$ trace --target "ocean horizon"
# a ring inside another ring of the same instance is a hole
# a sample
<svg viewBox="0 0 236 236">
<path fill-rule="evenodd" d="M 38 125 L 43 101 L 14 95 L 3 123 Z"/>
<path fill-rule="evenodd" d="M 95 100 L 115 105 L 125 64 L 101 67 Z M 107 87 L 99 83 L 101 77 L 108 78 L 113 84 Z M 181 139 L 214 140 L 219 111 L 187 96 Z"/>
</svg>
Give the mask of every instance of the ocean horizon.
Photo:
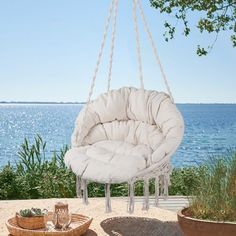
<svg viewBox="0 0 236 236">
<path fill-rule="evenodd" d="M 83 105 L 87 103 L 85 102 L 80 102 L 74 101 L 76 102 L 69 102 L 59 101 L 54 102 L 48 101 L 50 102 L 44 101 L 0 101 L 0 105 L 9 104 L 28 104 L 36 104 L 34 105 L 41 104 L 53 104 L 60 105 L 75 104 L 79 104 Z M 221 102 L 178 102 L 175 104 L 184 105 L 212 105 L 236 105 L 236 102 L 229 102 L 225 103 Z"/>
<path fill-rule="evenodd" d="M 9 162 L 14 163 L 17 159 L 17 152 L 25 137 L 32 142 L 36 134 L 42 135 L 43 140 L 47 142 L 47 158 L 51 158 L 53 151 L 59 151 L 64 145 L 70 145 L 70 138 L 74 128 L 74 123 L 77 116 L 82 107 L 82 103 L 52 103 L 46 102 L 32 103 L 34 102 L 27 103 L 17 102 L 9 103 L 0 103 L 0 168 Z M 203 163 L 212 155 L 220 155 L 228 151 L 228 149 L 236 147 L 236 104 L 221 104 L 217 103 L 213 104 L 205 103 L 176 103 L 183 116 L 185 123 L 185 132 L 183 142 L 173 157 L 172 162 L 175 167 L 191 166 Z"/>
</svg>

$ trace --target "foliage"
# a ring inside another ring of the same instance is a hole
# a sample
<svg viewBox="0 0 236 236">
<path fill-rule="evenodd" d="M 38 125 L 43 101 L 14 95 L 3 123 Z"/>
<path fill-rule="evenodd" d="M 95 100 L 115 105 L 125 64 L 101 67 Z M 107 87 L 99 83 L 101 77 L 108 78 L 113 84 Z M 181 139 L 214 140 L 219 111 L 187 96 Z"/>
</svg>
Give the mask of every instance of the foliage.
<svg viewBox="0 0 236 236">
<path fill-rule="evenodd" d="M 182 195 L 187 196 L 192 195 L 195 189 L 199 184 L 199 179 L 200 171 L 201 167 L 187 167 L 179 169 L 174 169 L 171 176 L 171 185 L 169 188 L 169 194 L 172 195 Z"/>
<path fill-rule="evenodd" d="M 50 159 L 46 158 L 46 144 L 40 136 L 36 136 L 34 143 L 30 145 L 26 138 L 18 153 L 19 159 L 13 167 L 10 163 L 0 170 L 0 199 L 21 199 L 44 198 L 71 198 L 76 196 L 75 185 L 75 175 L 69 170 L 65 166 L 63 159 L 68 147 L 63 147 L 58 155 L 55 151 Z M 191 195 L 193 196 L 189 210 L 189 214 L 197 218 L 214 220 L 229 221 L 236 221 L 236 151 L 230 151 L 228 154 L 221 157 L 212 157 L 210 162 L 206 165 L 198 167 L 189 167 L 174 169 L 171 176 L 171 185 L 169 188 L 170 195 Z M 104 185 L 96 183 L 89 183 L 89 197 L 104 197 Z M 128 196 L 128 188 L 127 184 L 117 184 L 111 186 L 111 196 Z M 143 196 L 143 181 L 138 181 L 135 185 L 135 196 Z M 154 180 L 150 181 L 150 195 L 154 194 Z M 25 211 L 21 214 L 29 214 L 29 211 Z M 39 210 L 33 210 L 37 213 Z"/>
<path fill-rule="evenodd" d="M 13 199 L 17 198 L 18 195 L 19 197 L 19 187 L 17 179 L 17 174 L 14 170 L 12 166 L 9 164 L 8 163 L 0 172 L 0 199 Z"/>
<path fill-rule="evenodd" d="M 48 198 L 71 198 L 76 196 L 75 185 L 75 176 L 71 171 L 66 168 L 63 160 L 65 153 L 69 148 L 66 146 L 62 148 L 59 154 L 54 152 L 51 159 L 47 159 L 45 154 L 46 150 L 46 144 L 38 134 L 31 145 L 28 140 L 25 139 L 18 153 L 19 159 L 14 166 L 9 164 L 0 171 L 0 199 L 25 199 Z M 168 192 L 172 195 L 190 195 L 198 183 L 198 168 L 190 167 L 179 169 L 174 169 L 171 178 L 171 185 Z M 89 197 L 104 197 L 104 185 L 97 183 L 89 183 L 88 188 Z M 113 184 L 111 187 L 111 196 L 128 196 L 128 184 Z M 144 187 L 142 181 L 135 182 L 135 196 L 142 196 Z M 155 187 L 153 179 L 150 182 L 150 195 L 154 194 Z"/>
<path fill-rule="evenodd" d="M 200 170 L 199 181 L 200 184 L 196 187 L 195 191 L 193 192 L 195 197 L 193 199 L 189 209 L 190 214 L 197 218 L 204 219 L 214 220 L 219 221 L 236 221 L 236 161 L 236 151 L 230 151 L 228 154 L 222 157 L 218 157 L 212 158 L 209 164 Z"/>
<path fill-rule="evenodd" d="M 171 184 L 169 187 L 169 194 L 172 195 L 182 195 L 187 196 L 192 195 L 192 194 L 196 187 L 199 183 L 200 168 L 198 167 L 185 167 L 183 168 L 178 168 L 173 170 L 170 180 L 171 180 Z M 103 184 L 95 183 L 90 183 L 88 187 L 89 197 L 103 197 L 105 196 L 104 191 L 104 186 Z M 111 196 L 115 197 L 120 196 L 128 196 L 128 184 L 113 184 L 111 187 Z M 144 188 L 143 181 L 137 181 L 135 184 L 135 196 L 143 196 L 144 192 L 143 193 Z M 150 184 L 149 189 L 150 195 L 154 195 L 155 191 L 155 186 L 153 178 L 151 181 L 150 179 Z"/>
<path fill-rule="evenodd" d="M 43 216 L 44 214 L 42 210 L 38 208 L 32 208 L 30 209 L 24 209 L 20 210 L 19 214 L 21 215 L 19 216 L 26 217 L 30 217 L 39 216 Z"/>
<path fill-rule="evenodd" d="M 199 12 L 199 18 L 197 27 L 201 33 L 205 32 L 210 33 L 214 33 L 215 37 L 214 41 L 208 46 L 207 50 L 203 47 L 198 46 L 197 51 L 198 56 L 206 55 L 210 51 L 211 51 L 217 39 L 219 33 L 223 31 L 229 31 L 231 35 L 230 37 L 232 42 L 233 47 L 236 47 L 236 0 L 219 0 L 215 1 L 209 0 L 199 0 L 201 1 L 193 0 L 150 0 L 151 6 L 155 8 L 159 9 L 160 13 L 165 13 L 170 15 L 172 19 L 176 19 L 174 23 L 170 23 L 166 21 L 164 25 L 166 29 L 164 36 L 166 41 L 173 39 L 175 34 L 178 23 L 182 23 L 183 27 L 183 33 L 186 37 L 190 34 L 191 30 L 191 26 L 189 26 L 189 18 L 192 12 Z"/>
<path fill-rule="evenodd" d="M 15 167 L 9 164 L 0 171 L 0 199 L 28 199 L 60 197 L 75 197 L 75 177 L 73 173 L 65 167 L 64 161 L 63 161 L 65 152 L 68 150 L 68 145 L 61 149 L 59 153 L 54 152 L 51 160 L 47 159 L 45 154 L 46 150 L 46 144 L 38 134 L 31 146 L 26 138 L 18 151 L 19 160 L 17 161 Z"/>
</svg>

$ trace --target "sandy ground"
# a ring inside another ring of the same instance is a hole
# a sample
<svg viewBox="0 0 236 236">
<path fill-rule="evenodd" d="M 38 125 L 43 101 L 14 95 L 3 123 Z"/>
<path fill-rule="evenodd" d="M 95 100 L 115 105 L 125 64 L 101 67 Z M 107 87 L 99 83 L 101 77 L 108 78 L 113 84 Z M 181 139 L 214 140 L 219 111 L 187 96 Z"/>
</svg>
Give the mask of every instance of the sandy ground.
<svg viewBox="0 0 236 236">
<path fill-rule="evenodd" d="M 171 211 L 165 210 L 158 208 L 152 207 L 147 211 L 142 211 L 142 205 L 140 202 L 135 204 L 135 212 L 131 215 L 127 213 L 127 204 L 125 199 L 121 198 L 116 198 L 112 199 L 112 213 L 105 213 L 105 200 L 102 198 L 95 198 L 93 199 L 89 199 L 89 205 L 87 206 L 83 205 L 81 199 L 56 199 L 24 200 L 4 201 L 0 201 L 0 235 L 8 236 L 8 232 L 5 225 L 5 221 L 9 218 L 14 216 L 16 212 L 23 208 L 29 208 L 34 207 L 41 208 L 45 208 L 52 211 L 55 203 L 61 201 L 69 204 L 69 206 L 71 213 L 80 213 L 92 217 L 93 221 L 88 232 L 85 234 L 86 236 L 107 235 L 112 235 L 116 236 L 121 235 L 125 236 L 138 235 L 143 235 L 150 236 L 154 235 L 159 236 L 177 236 L 182 235 L 179 230 L 177 223 L 176 224 L 177 218 L 176 213 Z M 169 221 L 176 225 L 171 225 L 171 233 L 157 232 L 156 226 L 160 229 L 169 231 L 169 225 L 164 224 Z M 141 230 L 137 230 L 140 226 L 143 230 L 153 228 L 149 233 L 137 233 Z M 106 221 L 104 220 L 113 217 L 125 217 L 123 218 L 117 218 L 112 221 Z M 137 217 L 153 218 L 151 221 L 145 221 L 145 219 L 135 218 Z M 134 217 L 132 218 L 125 218 L 127 217 Z"/>
</svg>

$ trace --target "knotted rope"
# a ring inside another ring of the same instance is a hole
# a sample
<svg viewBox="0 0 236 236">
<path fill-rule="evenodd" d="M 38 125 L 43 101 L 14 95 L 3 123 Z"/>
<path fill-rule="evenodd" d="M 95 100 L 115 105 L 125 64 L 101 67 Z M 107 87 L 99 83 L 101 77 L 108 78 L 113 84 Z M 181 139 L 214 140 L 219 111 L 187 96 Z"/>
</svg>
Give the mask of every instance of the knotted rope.
<svg viewBox="0 0 236 236">
<path fill-rule="evenodd" d="M 140 83 L 142 91 L 143 90 L 144 90 L 143 74 L 142 69 L 142 61 L 141 56 L 140 43 L 139 34 L 137 18 L 137 1 L 135 0 L 133 0 L 133 16 L 134 26 L 136 38 L 136 48 L 138 64 L 139 76 Z"/>
<path fill-rule="evenodd" d="M 107 91 L 111 90 L 110 89 L 111 80 L 112 76 L 113 57 L 114 51 L 115 40 L 116 32 L 117 17 L 118 11 L 118 0 L 116 0 L 115 5 L 113 21 L 112 30 L 111 46 L 110 53 L 109 69 L 108 76 L 108 80 Z"/>
<path fill-rule="evenodd" d="M 135 0 L 133 1 L 137 1 L 141 15 L 142 21 L 150 42 L 152 47 L 153 52 L 156 60 L 159 66 L 164 82 L 169 95 L 172 101 L 173 103 L 174 101 L 168 82 L 166 76 L 162 65 L 158 54 L 157 49 L 154 42 L 152 35 L 147 22 L 145 17 L 141 2 L 140 0 Z"/>
<path fill-rule="evenodd" d="M 106 40 L 111 19 L 115 4 L 118 0 L 112 0 L 111 4 L 109 8 L 108 16 L 106 21 L 104 31 L 101 45 L 97 61 L 92 79 L 91 86 L 89 92 L 88 99 L 87 97 L 87 102 L 85 106 L 85 109 L 82 124 L 80 132 L 80 135 L 78 132 L 76 135 L 77 138 L 79 138 L 79 140 L 77 140 L 78 144 L 81 145 L 83 138 L 83 131 L 85 120 L 86 115 L 88 111 L 89 103 L 90 103 L 93 92 L 98 71 L 100 66 L 103 53 Z"/>
</svg>

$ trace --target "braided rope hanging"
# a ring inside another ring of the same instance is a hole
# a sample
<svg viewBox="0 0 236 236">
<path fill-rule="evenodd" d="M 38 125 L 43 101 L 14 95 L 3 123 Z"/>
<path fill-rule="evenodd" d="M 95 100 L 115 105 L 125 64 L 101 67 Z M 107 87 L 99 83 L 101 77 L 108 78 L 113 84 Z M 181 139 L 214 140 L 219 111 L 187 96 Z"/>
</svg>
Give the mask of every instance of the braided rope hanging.
<svg viewBox="0 0 236 236">
<path fill-rule="evenodd" d="M 90 101 L 93 93 L 93 90 L 95 85 L 95 81 L 97 77 L 97 75 L 101 61 L 107 36 L 109 27 L 111 20 L 111 19 L 115 4 L 116 1 L 117 3 L 117 0 L 112 0 L 112 2 L 109 11 L 108 17 L 106 21 L 105 28 L 103 35 L 103 37 L 99 53 L 95 69 L 94 74 L 92 78 L 92 81 L 88 97 L 87 101 L 87 105 Z"/>
<path fill-rule="evenodd" d="M 116 10 L 117 8 L 118 0 L 112 0 L 110 7 L 109 6 L 108 16 L 106 20 L 103 36 L 102 41 L 99 52 L 97 61 L 92 79 L 91 85 L 90 88 L 89 93 L 85 107 L 84 117 L 84 119 L 88 111 L 88 107 L 91 100 L 91 99 L 95 85 L 95 80 L 96 82 L 97 75 L 101 62 L 102 56 L 104 51 L 104 47 L 105 45 L 109 27 L 111 20 L 112 14 L 114 10 L 114 9 L 116 5 Z M 75 136 L 78 137 L 78 136 L 80 137 L 78 141 L 78 143 L 80 143 L 82 142 L 82 138 L 83 128 L 82 126 L 81 133 L 82 134 Z M 83 123 L 84 125 L 85 121 L 83 118 Z M 112 63 L 112 58 L 111 60 L 111 65 Z M 112 68 L 112 66 L 109 67 Z M 115 38 L 115 33 L 114 36 Z M 109 78 L 108 81 L 110 80 Z M 116 19 L 116 16 L 115 17 Z M 112 54 L 113 56 L 113 53 Z"/>
<path fill-rule="evenodd" d="M 143 24 L 146 32 L 148 36 L 154 55 L 159 67 L 167 90 L 172 102 L 174 102 L 174 100 L 162 65 L 155 44 L 150 30 L 146 19 L 144 13 L 141 3 L 141 0 L 133 0 L 133 17 L 135 33 L 136 45 L 136 49 L 138 65 L 140 85 L 142 90 L 144 90 L 144 86 L 142 66 L 141 52 L 140 45 L 140 41 L 138 25 L 137 16 L 137 6 L 138 6 Z M 114 50 L 115 43 L 116 29 L 118 9 L 118 0 L 112 0 L 111 4 L 109 8 L 108 16 L 106 22 L 101 45 L 100 49 L 91 84 L 85 110 L 85 116 L 88 110 L 88 106 L 90 102 L 93 92 L 97 75 L 101 62 L 102 57 L 104 50 L 105 45 L 109 27 L 110 25 L 113 12 L 114 12 L 112 31 L 111 44 L 110 55 L 108 75 L 108 80 L 107 91 L 109 91 L 112 77 L 112 70 Z"/>
<path fill-rule="evenodd" d="M 100 183 L 105 185 L 105 202 L 106 212 L 111 212 L 111 184 L 127 183 L 129 196 L 127 207 L 129 213 L 133 213 L 135 204 L 135 184 L 138 181 L 143 181 L 143 210 L 148 210 L 150 202 L 149 199 L 150 180 L 154 179 L 155 195 L 155 206 L 158 206 L 159 196 L 167 197 L 170 183 L 170 175 L 172 171 L 170 159 L 180 144 L 184 133 L 184 122 L 178 108 L 175 106 L 168 82 L 162 65 L 150 30 L 141 4 L 141 0 L 132 0 L 132 12 L 136 44 L 137 68 L 137 78 L 141 88 L 128 87 L 124 87 L 110 91 L 112 75 L 116 34 L 119 0 L 110 0 L 110 4 L 97 59 L 94 72 L 92 76 L 87 102 L 77 117 L 74 130 L 71 141 L 72 141 L 71 149 L 66 152 L 64 160 L 67 167 L 71 169 L 76 175 L 76 192 L 78 197 L 81 197 L 84 204 L 88 204 L 88 190 L 89 182 L 93 182 Z M 144 81 L 140 39 L 139 20 L 144 26 L 144 32 L 146 31 L 149 41 L 169 95 L 164 92 L 144 89 Z M 106 90 L 109 92 L 101 94 L 96 100 L 91 101 L 102 59 L 105 49 L 107 38 L 110 42 L 110 48 L 108 61 L 107 84 Z M 111 38 L 108 37 L 109 33 Z"/>
<path fill-rule="evenodd" d="M 142 89 L 144 90 L 143 73 L 142 70 L 142 61 L 141 56 L 140 41 L 138 25 L 137 18 L 137 1 L 135 0 L 133 0 L 133 16 L 134 26 L 136 38 L 136 48 L 138 64 L 139 74 L 139 76 L 141 88 Z"/>
<path fill-rule="evenodd" d="M 118 11 L 118 0 L 116 0 L 115 5 L 113 21 L 112 30 L 111 46 L 110 53 L 109 69 L 108 76 L 108 80 L 107 91 L 111 90 L 110 89 L 111 80 L 112 76 L 113 57 L 114 53 L 115 40 L 116 32 L 117 17 Z"/>
<path fill-rule="evenodd" d="M 154 55 L 157 62 L 159 66 L 164 82 L 169 95 L 173 103 L 174 101 L 174 100 L 168 83 L 167 78 L 162 65 L 158 54 L 157 49 L 154 42 L 152 35 L 147 22 L 145 17 L 142 5 L 140 0 L 135 0 L 133 1 L 137 1 L 141 15 L 141 18 L 143 22 L 144 26 L 145 29 L 151 44 Z"/>
<path fill-rule="evenodd" d="M 101 62 L 108 33 L 109 27 L 112 21 L 111 37 L 111 41 L 109 61 L 107 84 L 107 91 L 110 90 L 112 75 L 114 52 L 116 33 L 117 20 L 118 10 L 118 6 L 119 0 L 112 0 L 109 8 L 101 44 L 95 68 L 91 83 L 86 105 L 85 106 L 80 133 L 76 133 L 77 141 L 78 145 L 82 144 L 83 136 L 84 129 L 86 120 L 85 119 L 86 115 L 88 112 L 89 106 L 94 89 L 97 76 Z M 141 4 L 141 0 L 132 0 L 132 9 L 134 26 L 136 45 L 136 50 L 138 66 L 138 75 L 140 82 L 140 86 L 144 94 L 145 93 L 144 89 L 143 72 L 141 52 L 137 13 L 138 9 L 140 13 L 142 22 L 149 39 L 156 60 L 158 64 L 167 90 L 172 101 L 174 102 L 172 94 L 162 65 L 151 33 L 145 17 L 143 9 Z M 167 165 L 162 168 L 163 173 L 159 173 L 159 175 L 155 177 L 155 205 L 159 204 L 158 203 L 159 190 L 162 189 L 165 196 L 168 195 L 168 182 L 169 166 Z M 77 180 L 77 195 L 81 197 L 81 192 L 83 189 L 83 203 L 88 204 L 87 180 L 83 180 L 78 177 Z M 152 172 L 151 175 L 146 175 L 144 179 L 144 190 L 145 196 L 143 204 L 143 209 L 148 210 L 149 206 L 149 181 L 150 177 L 154 177 Z M 130 199 L 128 207 L 128 211 L 132 213 L 134 209 L 134 187 L 135 179 L 133 179 L 128 182 Z M 110 188 L 110 183 L 106 183 L 105 187 L 106 203 L 106 212 L 110 212 L 111 208 L 110 195 L 111 195 Z M 160 178 L 163 177 L 163 183 L 159 187 Z M 77 129 L 76 132 L 80 132 Z"/>
</svg>

